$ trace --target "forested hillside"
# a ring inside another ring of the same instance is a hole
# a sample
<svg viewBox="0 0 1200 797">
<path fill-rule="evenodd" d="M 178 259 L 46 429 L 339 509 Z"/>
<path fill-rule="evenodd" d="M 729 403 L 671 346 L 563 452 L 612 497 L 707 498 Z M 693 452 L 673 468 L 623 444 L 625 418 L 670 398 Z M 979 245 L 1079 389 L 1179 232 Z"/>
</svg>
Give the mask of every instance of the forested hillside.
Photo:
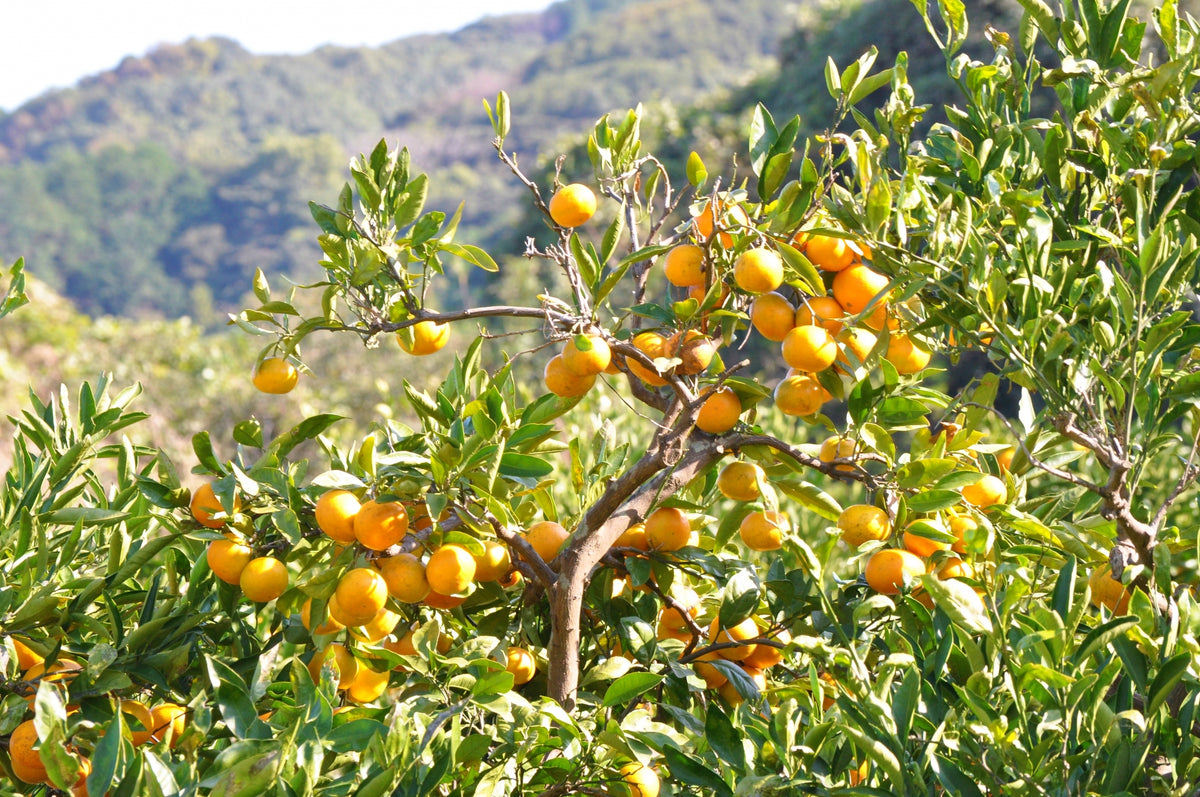
<svg viewBox="0 0 1200 797">
<path fill-rule="evenodd" d="M 689 104 L 721 87 L 742 83 L 771 64 L 783 35 L 792 29 L 793 10 L 786 4 L 765 0 L 730 4 L 714 0 L 564 0 L 541 14 L 490 18 L 451 34 L 406 38 L 377 49 L 324 48 L 304 56 L 256 56 L 229 40 L 213 39 L 165 46 L 0 117 L 0 260 L 26 256 L 30 270 L 92 314 L 191 316 L 204 321 L 238 305 L 256 268 L 301 279 L 315 275 L 318 255 L 305 202 L 335 193 L 348 158 L 385 136 L 412 149 L 416 166 L 435 175 L 432 205 L 468 195 L 463 226 L 485 243 L 517 217 L 512 184 L 494 161 L 482 99 L 508 90 L 523 122 L 518 145 L 530 160 L 545 144 L 603 113 L 644 99 Z"/>
</svg>

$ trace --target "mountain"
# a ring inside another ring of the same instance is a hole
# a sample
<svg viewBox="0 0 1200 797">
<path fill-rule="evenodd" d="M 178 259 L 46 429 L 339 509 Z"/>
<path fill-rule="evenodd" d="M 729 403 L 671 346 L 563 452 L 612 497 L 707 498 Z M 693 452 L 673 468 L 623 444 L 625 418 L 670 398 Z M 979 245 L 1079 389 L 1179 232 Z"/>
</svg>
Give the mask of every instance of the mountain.
<svg viewBox="0 0 1200 797">
<path fill-rule="evenodd" d="M 516 189 L 490 150 L 491 131 L 481 104 L 504 88 L 512 97 L 514 128 L 510 141 L 527 164 L 561 137 L 583 131 L 601 114 L 659 98 L 686 106 L 723 87 L 741 85 L 774 63 L 783 37 L 793 28 L 794 9 L 776 0 L 563 0 L 544 12 L 489 18 L 450 34 L 408 37 L 378 48 L 326 47 L 302 56 L 258 56 L 227 39 L 192 40 L 158 48 L 65 90 L 49 93 L 0 118 L 0 262 L 25 256 L 30 270 L 91 314 L 211 318 L 217 310 L 237 309 L 256 268 L 302 280 L 316 277 L 318 256 L 307 200 L 332 202 L 349 158 L 384 137 L 410 147 L 416 167 L 434 176 L 430 205 L 451 211 L 466 196 L 463 235 L 487 246 L 520 217 Z"/>
</svg>

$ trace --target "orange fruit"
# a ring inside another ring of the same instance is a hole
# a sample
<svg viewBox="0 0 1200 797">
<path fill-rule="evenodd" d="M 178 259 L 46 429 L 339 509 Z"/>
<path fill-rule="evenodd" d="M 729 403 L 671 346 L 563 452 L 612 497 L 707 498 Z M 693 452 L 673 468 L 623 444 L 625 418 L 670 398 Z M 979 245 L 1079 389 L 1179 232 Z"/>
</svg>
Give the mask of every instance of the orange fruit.
<svg viewBox="0 0 1200 797">
<path fill-rule="evenodd" d="M 632 345 L 652 360 L 668 357 L 668 340 L 654 330 L 640 333 L 633 338 Z M 667 379 L 652 368 L 645 366 L 630 356 L 626 361 L 626 365 L 633 374 L 650 386 L 662 386 L 667 384 Z"/>
<path fill-rule="evenodd" d="M 695 422 L 697 428 L 710 434 L 721 434 L 733 428 L 739 420 L 742 410 L 742 406 L 740 400 L 735 392 L 727 386 L 722 386 L 710 392 L 701 406 Z"/>
<path fill-rule="evenodd" d="M 1015 454 L 1015 448 L 1010 446 L 996 453 L 995 457 L 1000 468 L 1006 471 L 1010 471 Z"/>
<path fill-rule="evenodd" d="M 713 237 L 714 231 L 718 233 L 718 240 L 722 248 L 729 249 L 733 244 L 733 238 L 730 231 L 740 231 L 750 226 L 750 219 L 741 206 L 726 200 L 721 200 L 714 204 L 710 198 L 706 203 L 698 216 L 694 220 L 696 233 L 701 240 L 706 242 Z"/>
<path fill-rule="evenodd" d="M 388 586 L 382 575 L 373 568 L 360 567 L 349 570 L 341 577 L 335 592 L 336 608 L 331 604 L 331 615 L 345 626 L 361 626 L 371 621 L 385 605 L 388 597 Z"/>
<path fill-rule="evenodd" d="M 580 348 L 576 338 L 568 339 L 561 353 L 562 363 L 566 370 L 579 377 L 593 377 L 605 371 L 611 363 L 612 352 L 608 344 L 602 337 L 595 335 L 583 335 L 583 339 L 587 348 Z"/>
<path fill-rule="evenodd" d="M 881 331 L 885 325 L 892 330 L 898 329 L 899 322 L 891 312 L 889 303 L 880 301 L 874 306 L 871 312 L 863 321 L 866 326 L 876 331 Z"/>
<path fill-rule="evenodd" d="M 688 621 L 684 616 L 695 619 L 699 611 L 700 599 L 696 592 L 689 587 L 678 588 L 673 598 L 683 612 L 673 606 L 664 606 L 660 611 L 658 621 L 657 635 L 660 640 L 671 638 L 687 642 L 691 640 L 692 634 Z"/>
<path fill-rule="evenodd" d="M 320 683 L 322 666 L 328 661 L 332 670 L 332 680 L 338 690 L 347 689 L 356 677 L 360 666 L 358 661 L 346 647 L 339 643 L 332 643 L 324 648 L 317 651 L 309 661 L 308 670 L 315 683 Z"/>
<path fill-rule="evenodd" d="M 187 708 L 171 702 L 166 702 L 153 707 L 150 711 L 152 731 L 151 738 L 154 742 L 160 742 L 170 737 L 170 746 L 175 747 L 186 729 Z"/>
<path fill-rule="evenodd" d="M 617 539 L 614 543 L 614 547 L 618 547 L 633 548 L 644 551 L 649 550 L 650 544 L 647 536 L 645 523 L 637 523 L 629 526 Z"/>
<path fill-rule="evenodd" d="M 419 321 L 411 326 L 397 332 L 397 341 L 401 349 L 410 355 L 421 356 L 435 353 L 445 347 L 449 340 L 450 325 L 427 319 Z"/>
<path fill-rule="evenodd" d="M 298 383 L 299 373 L 295 366 L 282 357 L 271 357 L 261 361 L 258 366 L 253 377 L 253 385 L 262 392 L 270 394 L 285 394 L 291 391 Z"/>
<path fill-rule="evenodd" d="M 22 671 L 28 670 L 35 666 L 44 662 L 44 656 L 31 648 L 20 638 L 13 636 L 10 639 L 15 649 L 17 658 L 18 666 Z"/>
<path fill-rule="evenodd" d="M 921 535 L 918 531 L 923 528 L 929 528 L 939 531 L 944 531 L 939 522 L 919 519 L 911 522 L 905 529 L 903 536 L 903 545 L 905 549 L 921 557 L 931 557 L 935 552 L 949 550 L 952 544 Z"/>
<path fill-rule="evenodd" d="M 375 564 L 386 583 L 389 594 L 400 602 L 412 604 L 421 602 L 429 592 L 430 588 L 426 575 L 426 568 L 419 558 L 410 553 L 403 553 L 377 560 Z"/>
<path fill-rule="evenodd" d="M 726 497 L 733 500 L 745 502 L 756 500 L 761 494 L 759 484 L 765 481 L 765 474 L 760 466 L 755 463 L 740 461 L 735 461 L 728 464 L 723 468 L 718 476 L 717 483 L 718 490 Z"/>
<path fill-rule="evenodd" d="M 734 281 L 739 288 L 748 293 L 761 294 L 775 291 L 783 282 L 784 273 L 782 261 L 774 251 L 763 247 L 749 249 L 738 257 L 734 266 Z"/>
<path fill-rule="evenodd" d="M 1102 606 L 1107 608 L 1111 613 L 1120 615 L 1127 614 L 1130 594 L 1124 584 L 1112 576 L 1110 565 L 1106 563 L 1098 566 L 1089 575 L 1088 584 L 1092 604 L 1098 608 Z"/>
<path fill-rule="evenodd" d="M 360 631 L 352 631 L 351 635 L 358 640 L 370 644 L 377 644 L 394 631 L 400 620 L 400 616 L 385 607 L 369 622 L 359 627 Z"/>
<path fill-rule="evenodd" d="M 32 682 L 35 689 L 42 680 L 58 683 L 67 688 L 75 677 L 84 668 L 77 662 L 68 658 L 59 658 L 48 666 L 44 661 L 36 664 L 24 673 L 23 680 Z M 31 694 L 26 700 L 32 705 L 34 698 Z"/>
<path fill-rule="evenodd" d="M 776 342 L 782 341 L 795 325 L 796 310 L 786 298 L 777 292 L 769 292 L 757 295 L 751 304 L 749 313 L 752 325 L 763 337 Z"/>
<path fill-rule="evenodd" d="M 657 507 L 645 520 L 646 537 L 651 550 L 668 551 L 676 551 L 687 545 L 691 532 L 690 523 L 687 516 L 681 509 L 674 507 Z"/>
<path fill-rule="evenodd" d="M 861 504 L 848 507 L 839 515 L 837 523 L 842 532 L 841 538 L 850 548 L 857 548 L 865 542 L 885 539 L 891 534 L 891 522 L 887 512 L 880 508 L 872 505 Z"/>
<path fill-rule="evenodd" d="M 483 540 L 484 554 L 474 556 L 476 566 L 475 579 L 479 583 L 497 581 L 512 569 L 511 555 L 507 546 L 497 540 Z"/>
<path fill-rule="evenodd" d="M 129 717 L 123 718 L 130 731 L 130 737 L 134 747 L 139 746 L 151 740 L 154 725 L 150 709 L 144 704 L 139 701 L 131 699 L 120 700 L 119 707 L 120 711 Z"/>
<path fill-rule="evenodd" d="M 812 234 L 807 237 L 804 248 L 805 254 L 811 263 L 822 270 L 833 272 L 839 272 L 850 266 L 855 261 L 855 254 L 845 239 L 819 234 Z"/>
<path fill-rule="evenodd" d="M 838 370 L 849 372 L 860 366 L 865 366 L 869 355 L 877 340 L 876 336 L 867 330 L 855 327 L 845 328 L 836 336 L 840 349 L 836 361 Z"/>
<path fill-rule="evenodd" d="M 390 675 L 389 671 L 378 672 L 365 665 L 360 665 L 356 674 L 345 690 L 348 698 L 354 702 L 362 704 L 373 702 L 382 696 L 387 689 Z"/>
<path fill-rule="evenodd" d="M 706 281 L 706 273 L 704 259 L 704 250 L 699 246 L 692 244 L 682 244 L 674 247 L 666 253 L 664 268 L 666 278 L 672 285 L 683 287 L 704 286 Z"/>
<path fill-rule="evenodd" d="M 753 652 L 742 663 L 744 667 L 765 670 L 775 666 L 782 662 L 785 656 L 785 649 L 763 644 L 757 644 Z M 775 640 L 785 645 L 791 642 L 791 634 L 785 629 L 780 629 L 774 636 Z"/>
<path fill-rule="evenodd" d="M 709 662 L 721 658 L 716 652 L 710 652 L 701 656 L 693 662 L 693 669 L 705 682 L 706 688 L 715 689 L 727 682 L 727 677 L 723 672 Z"/>
<path fill-rule="evenodd" d="M 922 559 L 908 550 L 893 548 L 886 548 L 876 551 L 868 560 L 864 572 L 867 583 L 872 589 L 883 594 L 898 595 L 906 583 L 917 579 L 926 572 L 926 564 Z"/>
<path fill-rule="evenodd" d="M 204 483 L 193 492 L 190 503 L 190 511 L 196 521 L 207 528 L 222 528 L 228 521 L 227 513 L 218 500 L 211 483 Z M 231 514 L 236 514 L 240 509 L 240 500 L 235 497 L 234 506 Z M 220 515 L 223 517 L 214 517 Z"/>
<path fill-rule="evenodd" d="M 830 296 L 814 296 L 804 298 L 796 309 L 795 314 L 794 326 L 815 325 L 822 326 L 835 336 L 842 330 L 845 312 L 834 298 Z"/>
<path fill-rule="evenodd" d="M 13 772 L 19 780 L 29 784 L 47 783 L 48 774 L 38 752 L 32 748 L 40 742 L 33 720 L 27 720 L 18 724 L 10 736 L 8 750 Z"/>
<path fill-rule="evenodd" d="M 588 392 L 596 382 L 596 375 L 580 376 L 570 371 L 565 364 L 562 354 L 556 354 L 546 364 L 543 375 L 543 380 L 546 390 L 560 397 L 571 398 L 581 396 Z"/>
<path fill-rule="evenodd" d="M 796 327 L 787 333 L 782 343 L 782 357 L 790 367 L 803 372 L 813 373 L 821 371 L 833 364 L 839 353 L 836 341 L 832 334 L 822 326 L 810 324 Z"/>
<path fill-rule="evenodd" d="M 221 580 L 232 585 L 239 585 L 242 573 L 245 568 L 254 557 L 254 550 L 232 535 L 225 539 L 215 540 L 210 543 L 206 552 L 206 559 L 211 571 Z"/>
<path fill-rule="evenodd" d="M 355 514 L 353 525 L 356 539 L 364 546 L 373 550 L 382 551 L 400 542 L 408 530 L 408 518 L 406 508 L 399 502 L 389 502 L 379 503 L 372 499 L 362 503 L 359 511 Z"/>
<path fill-rule="evenodd" d="M 667 344 L 667 350 L 670 356 L 682 360 L 676 367 L 677 372 L 686 375 L 696 375 L 706 370 L 716 354 L 716 343 L 697 329 L 690 329 L 677 333 L 669 338 Z"/>
<path fill-rule="evenodd" d="M 884 356 L 896 369 L 898 373 L 906 375 L 916 373 L 925 368 L 931 359 L 931 353 L 927 350 L 918 346 L 909 336 L 901 334 L 892 334 L 888 340 L 888 345 Z"/>
<path fill-rule="evenodd" d="M 658 797 L 661 785 L 658 775 L 650 768 L 638 762 L 634 761 L 621 767 L 619 772 L 626 794 L 630 797 Z"/>
<path fill-rule="evenodd" d="M 86 782 L 92 771 L 92 766 L 89 759 L 85 758 L 79 758 L 77 766 L 77 779 L 70 791 L 71 797 L 88 797 L 88 792 Z"/>
<path fill-rule="evenodd" d="M 833 281 L 832 292 L 834 297 L 847 314 L 856 315 L 864 311 L 869 303 L 877 298 L 882 303 L 887 297 L 885 290 L 889 283 L 889 278 L 862 264 L 854 264 L 838 272 Z"/>
<path fill-rule="evenodd" d="M 435 609 L 448 610 L 458 607 L 465 602 L 467 596 L 463 595 L 462 596 L 448 595 L 431 590 L 426 596 L 423 602 L 425 605 Z"/>
<path fill-rule="evenodd" d="M 773 396 L 776 407 L 784 414 L 795 417 L 809 416 L 819 411 L 824 403 L 832 399 L 831 395 L 811 373 L 791 373 L 776 385 Z"/>
<path fill-rule="evenodd" d="M 529 651 L 521 647 L 512 646 L 508 648 L 506 655 L 506 670 L 514 675 L 514 685 L 519 686 L 529 682 L 536 673 L 536 659 Z"/>
<path fill-rule="evenodd" d="M 964 501 L 980 509 L 984 509 L 997 504 L 1003 503 L 1007 497 L 1007 486 L 1003 480 L 991 474 L 986 474 L 980 481 L 963 487 L 961 491 Z"/>
<path fill-rule="evenodd" d="M 272 557 L 259 557 L 248 562 L 243 570 L 239 581 L 243 594 L 254 602 L 265 603 L 276 599 L 286 591 L 289 583 L 289 575 L 284 563 Z"/>
<path fill-rule="evenodd" d="M 822 442 L 819 452 L 819 460 L 828 464 L 839 459 L 848 459 L 853 458 L 857 451 L 857 443 L 852 439 L 836 436 L 832 436 Z M 837 464 L 835 470 L 848 471 L 854 470 L 856 466 L 852 464 Z"/>
<path fill-rule="evenodd" d="M 719 617 L 715 617 L 710 625 L 708 635 L 710 644 L 727 643 L 733 642 L 739 643 L 759 636 L 759 629 L 752 618 L 747 618 L 738 623 L 731 628 L 720 628 Z M 731 661 L 741 661 L 751 655 L 755 649 L 755 644 L 740 644 L 735 647 L 723 648 L 716 651 L 722 658 Z"/>
<path fill-rule="evenodd" d="M 739 534 L 744 544 L 752 550 L 761 551 L 777 550 L 782 547 L 783 536 L 790 531 L 790 522 L 786 516 L 776 511 L 769 510 L 751 512 L 742 521 L 739 527 Z"/>
<path fill-rule="evenodd" d="M 315 635 L 331 635 L 345 628 L 338 620 L 333 617 L 334 602 L 336 601 L 336 594 L 327 601 L 326 608 L 326 620 L 314 628 L 312 616 L 312 598 L 307 599 L 301 608 L 300 617 L 305 628 Z"/>
<path fill-rule="evenodd" d="M 318 526 L 329 538 L 341 543 L 355 543 L 354 521 L 362 505 L 354 493 L 340 489 L 333 489 L 322 494 L 315 506 L 315 519 Z"/>
<path fill-rule="evenodd" d="M 432 591 L 445 595 L 456 595 L 463 592 L 473 581 L 476 567 L 474 558 L 471 553 L 461 546 L 450 544 L 439 548 L 431 554 L 426 566 L 426 578 Z"/>
<path fill-rule="evenodd" d="M 502 588 L 507 589 L 518 585 L 523 579 L 522 573 L 518 570 L 514 568 L 504 576 L 500 578 L 497 582 Z"/>
<path fill-rule="evenodd" d="M 569 537 L 569 532 L 562 526 L 556 522 L 550 521 L 539 521 L 530 526 L 522 536 L 537 553 L 542 560 L 548 563 L 554 559 Z"/>
<path fill-rule="evenodd" d="M 573 183 L 562 187 L 552 196 L 549 205 L 550 216 L 557 225 L 567 228 L 575 228 L 585 223 L 592 217 L 596 210 L 597 204 L 596 196 L 588 186 L 580 183 Z"/>
<path fill-rule="evenodd" d="M 957 557 L 951 557 L 944 560 L 935 573 L 939 579 L 965 578 L 969 579 L 974 578 L 975 574 L 974 568 L 968 563 Z"/>
</svg>

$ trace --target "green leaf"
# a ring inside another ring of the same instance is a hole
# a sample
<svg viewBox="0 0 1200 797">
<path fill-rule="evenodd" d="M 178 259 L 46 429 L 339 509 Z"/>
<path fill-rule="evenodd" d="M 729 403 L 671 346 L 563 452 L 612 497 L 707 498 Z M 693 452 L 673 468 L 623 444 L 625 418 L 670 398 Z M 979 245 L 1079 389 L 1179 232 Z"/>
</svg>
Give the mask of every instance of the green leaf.
<svg viewBox="0 0 1200 797">
<path fill-rule="evenodd" d="M 922 584 L 932 597 L 937 606 L 947 614 L 953 623 L 971 634 L 990 634 L 994 631 L 991 619 L 983 600 L 970 585 L 958 579 L 943 580 L 934 575 L 926 575 L 921 577 Z"/>
<path fill-rule="evenodd" d="M 402 229 L 411 224 L 419 218 L 427 197 L 428 189 L 428 181 L 425 175 L 421 174 L 408 183 L 404 190 L 396 199 L 393 212 L 393 220 L 397 229 Z"/>
<path fill-rule="evenodd" d="M 704 164 L 700 156 L 697 152 L 693 151 L 688 156 L 686 167 L 686 175 L 689 182 L 693 187 L 699 189 L 707 179 L 708 173 Z"/>
<path fill-rule="evenodd" d="M 935 458 L 918 460 L 907 463 L 897 470 L 897 485 L 902 489 L 913 489 L 923 487 L 935 482 L 944 476 L 958 469 L 960 465 L 956 460 L 948 458 Z"/>
<path fill-rule="evenodd" d="M 663 750 L 663 757 L 672 778 L 684 784 L 703 788 L 705 794 L 717 797 L 733 797 L 733 792 L 725 782 L 706 764 L 674 747 L 667 746 Z"/>
<path fill-rule="evenodd" d="M 1150 686 L 1147 696 L 1147 707 L 1144 715 L 1148 718 L 1154 717 L 1157 712 L 1186 673 L 1193 662 L 1192 654 L 1188 652 L 1182 652 L 1163 664 Z"/>
<path fill-rule="evenodd" d="M 208 431 L 202 431 L 192 437 L 193 449 L 199 463 L 209 472 L 213 474 L 222 474 L 224 470 L 220 462 L 216 459 Z"/>
<path fill-rule="evenodd" d="M 603 707 L 609 707 L 626 704 L 647 691 L 657 686 L 662 680 L 663 676 L 658 674 L 638 671 L 629 673 L 620 677 L 610 685 L 606 691 L 602 701 Z"/>
<path fill-rule="evenodd" d="M 799 280 L 798 286 L 803 292 L 813 296 L 823 296 L 826 291 L 821 275 L 808 259 L 800 252 L 789 244 L 779 241 L 776 245 L 777 250 L 787 267 L 797 273 Z"/>
<path fill-rule="evenodd" d="M 739 771 L 746 769 L 746 761 L 742 735 L 736 730 L 733 723 L 715 701 L 710 703 L 706 712 L 705 727 L 705 740 L 722 760 Z"/>
<path fill-rule="evenodd" d="M 746 568 L 735 573 L 728 579 L 722 591 L 722 598 L 719 613 L 719 622 L 722 629 L 732 628 L 752 615 L 760 602 L 761 594 L 761 586 L 758 575 L 752 568 Z"/>
<path fill-rule="evenodd" d="M 912 496 L 907 499 L 909 510 L 918 513 L 930 513 L 951 507 L 961 502 L 961 495 L 957 492 L 949 490 L 928 490 Z"/>
<path fill-rule="evenodd" d="M 797 500 L 802 506 L 829 521 L 836 522 L 842 511 L 842 507 L 837 500 L 819 487 L 806 481 L 798 483 L 786 480 L 780 480 L 775 483 L 776 488 Z"/>
<path fill-rule="evenodd" d="M 554 469 L 552 464 L 539 457 L 510 451 L 505 451 L 501 458 L 499 474 L 508 478 L 520 480 L 525 479 L 537 480 L 552 473 Z"/>
<path fill-rule="evenodd" d="M 438 245 L 438 249 L 456 256 L 487 272 L 499 272 L 499 267 L 492 257 L 483 249 L 474 245 L 443 242 Z"/>
</svg>

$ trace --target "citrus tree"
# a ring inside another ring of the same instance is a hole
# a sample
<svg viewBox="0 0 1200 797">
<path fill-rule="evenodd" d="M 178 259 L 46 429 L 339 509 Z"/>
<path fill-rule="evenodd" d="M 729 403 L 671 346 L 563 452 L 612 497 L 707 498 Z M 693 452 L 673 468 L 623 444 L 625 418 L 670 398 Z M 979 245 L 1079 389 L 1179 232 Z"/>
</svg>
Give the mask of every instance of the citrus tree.
<svg viewBox="0 0 1200 797">
<path fill-rule="evenodd" d="M 405 413 L 358 440 L 336 440 L 337 415 L 314 414 L 272 439 L 252 417 L 236 425 L 231 442 L 195 436 L 197 487 L 188 491 L 165 458 L 113 435 L 139 420 L 104 384 L 83 387 L 72 415 L 66 393 L 17 419 L 17 463 L 4 483 L 3 722 L 9 771 L 20 781 L 83 794 L 503 794 L 1182 793 L 1200 777 L 1197 760 L 1197 471 L 1200 325 L 1197 321 L 1196 22 L 1163 3 L 1151 28 L 1127 15 L 1128 4 L 1050 7 L 1030 0 L 1019 32 L 989 31 L 990 61 L 959 54 L 968 21 L 954 2 L 926 21 L 964 98 L 931 127 L 907 80 L 905 57 L 877 72 L 873 51 L 824 75 L 837 108 L 821 134 L 802 141 L 801 123 L 755 109 L 741 170 L 717 177 L 694 155 L 680 176 L 642 147 L 640 109 L 599 120 L 588 139 L 591 173 L 538 185 L 511 154 L 508 97 L 489 105 L 497 153 L 547 226 L 519 255 L 497 258 L 455 238 L 458 218 L 424 208 L 429 181 L 385 141 L 357 160 L 335 204 L 313 204 L 327 279 L 277 295 L 260 273 L 238 325 L 267 339 L 252 380 L 265 395 L 289 392 L 304 377 L 306 341 L 319 334 L 401 349 L 376 352 L 384 368 L 413 357 L 445 358 L 447 377 L 435 387 L 404 381 Z M 452 262 L 487 272 L 535 271 L 545 288 L 523 305 L 474 306 L 443 285 Z M 951 393 L 942 367 L 969 352 L 989 366 Z M 994 409 L 1002 387 L 1019 391 L 1013 418 Z M 321 313 L 302 313 L 299 292 L 319 292 Z M 304 441 L 321 443 L 322 463 L 294 455 Z M 446 351 L 452 325 L 470 345 Z"/>
</svg>

